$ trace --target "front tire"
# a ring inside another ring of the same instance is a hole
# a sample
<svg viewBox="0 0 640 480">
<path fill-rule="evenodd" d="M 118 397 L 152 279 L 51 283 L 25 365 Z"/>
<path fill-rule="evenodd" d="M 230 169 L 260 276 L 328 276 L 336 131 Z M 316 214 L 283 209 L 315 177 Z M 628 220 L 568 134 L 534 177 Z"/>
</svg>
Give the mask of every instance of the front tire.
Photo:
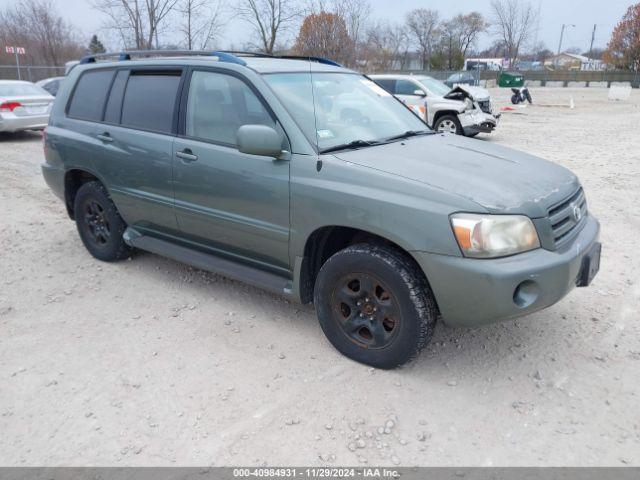
<svg viewBox="0 0 640 480">
<path fill-rule="evenodd" d="M 459 135 L 463 135 L 463 131 L 460 123 L 457 116 L 447 114 L 439 117 L 434 126 L 434 130 L 440 133 L 451 133 Z"/>
<path fill-rule="evenodd" d="M 99 181 L 92 181 L 84 184 L 79 188 L 74 201 L 74 215 L 79 235 L 86 249 L 96 258 L 103 261 L 114 261 L 128 258 L 133 250 L 123 241 L 123 234 L 127 226 L 120 216 L 105 187 Z"/>
<path fill-rule="evenodd" d="M 322 267 L 317 278 L 314 293 L 314 301 L 321 328 L 334 347 L 346 356 L 356 361 L 382 369 L 395 368 L 413 359 L 429 341 L 432 337 L 438 313 L 434 297 L 422 272 L 412 260 L 404 254 L 390 247 L 366 244 L 357 244 L 346 248 L 333 255 Z"/>
</svg>

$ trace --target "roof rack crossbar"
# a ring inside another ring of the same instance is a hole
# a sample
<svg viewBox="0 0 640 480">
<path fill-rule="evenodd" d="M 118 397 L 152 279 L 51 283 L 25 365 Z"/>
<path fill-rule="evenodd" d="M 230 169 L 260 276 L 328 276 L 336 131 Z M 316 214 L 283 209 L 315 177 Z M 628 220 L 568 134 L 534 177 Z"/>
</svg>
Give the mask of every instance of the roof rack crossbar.
<svg viewBox="0 0 640 480">
<path fill-rule="evenodd" d="M 201 56 L 216 57 L 218 61 L 229 63 L 233 63 L 245 66 L 246 62 L 230 52 L 220 51 L 205 51 L 183 50 L 131 50 L 133 51 L 111 52 L 86 56 L 80 60 L 80 64 L 86 64 L 95 63 L 99 59 L 117 58 L 120 61 L 126 61 L 131 60 L 134 56 L 138 57 L 185 56 Z"/>
</svg>

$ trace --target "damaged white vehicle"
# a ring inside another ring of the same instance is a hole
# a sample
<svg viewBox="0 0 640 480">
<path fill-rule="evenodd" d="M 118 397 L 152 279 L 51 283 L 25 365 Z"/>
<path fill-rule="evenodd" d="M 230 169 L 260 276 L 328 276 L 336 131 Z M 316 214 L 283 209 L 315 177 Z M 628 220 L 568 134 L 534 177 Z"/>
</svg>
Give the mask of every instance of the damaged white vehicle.
<svg viewBox="0 0 640 480">
<path fill-rule="evenodd" d="M 410 108 L 434 130 L 440 132 L 448 132 L 461 135 L 474 136 L 480 133 L 490 133 L 498 126 L 500 114 L 494 114 L 489 92 L 483 88 L 464 85 L 457 85 L 452 89 L 445 84 L 429 76 L 415 75 L 371 75 L 370 78 L 387 91 L 395 96 Z"/>
</svg>

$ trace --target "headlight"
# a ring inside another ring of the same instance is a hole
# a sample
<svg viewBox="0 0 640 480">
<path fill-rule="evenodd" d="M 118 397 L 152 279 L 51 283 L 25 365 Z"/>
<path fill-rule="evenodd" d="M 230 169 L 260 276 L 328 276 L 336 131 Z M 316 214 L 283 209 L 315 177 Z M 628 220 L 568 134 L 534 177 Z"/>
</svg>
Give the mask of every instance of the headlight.
<svg viewBox="0 0 640 480">
<path fill-rule="evenodd" d="M 481 258 L 492 258 L 510 255 L 535 249 L 540 247 L 539 239 L 534 225 L 530 218 L 520 215 L 491 215 L 469 214 L 455 214 L 450 217 L 455 237 L 464 255 L 468 257 Z"/>
<path fill-rule="evenodd" d="M 464 102 L 467 110 L 471 110 L 474 109 L 474 105 L 473 101 L 469 98 L 465 98 Z"/>
</svg>

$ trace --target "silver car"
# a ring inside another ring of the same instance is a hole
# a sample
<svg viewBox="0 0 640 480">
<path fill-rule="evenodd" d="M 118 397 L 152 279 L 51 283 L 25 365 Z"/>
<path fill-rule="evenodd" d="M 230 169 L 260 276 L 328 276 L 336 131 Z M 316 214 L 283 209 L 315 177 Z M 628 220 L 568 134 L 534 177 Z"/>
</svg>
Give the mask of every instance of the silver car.
<svg viewBox="0 0 640 480">
<path fill-rule="evenodd" d="M 47 126 L 54 97 L 45 90 L 32 83 L 24 81 L 18 81 L 0 80 L 0 132 L 14 132 L 22 130 L 42 130 Z"/>
<path fill-rule="evenodd" d="M 480 133 L 491 133 L 497 126 L 501 114 L 494 114 L 489 92 L 482 88 L 463 85 L 458 85 L 453 88 L 429 76 L 417 75 L 371 75 L 370 78 L 387 91 L 395 96 L 409 107 L 433 129 L 440 132 L 447 132 L 469 136 L 475 136 Z"/>
<path fill-rule="evenodd" d="M 63 81 L 67 77 L 61 76 L 49 78 L 36 82 L 36 85 L 43 88 L 49 93 L 55 97 Z"/>
</svg>

